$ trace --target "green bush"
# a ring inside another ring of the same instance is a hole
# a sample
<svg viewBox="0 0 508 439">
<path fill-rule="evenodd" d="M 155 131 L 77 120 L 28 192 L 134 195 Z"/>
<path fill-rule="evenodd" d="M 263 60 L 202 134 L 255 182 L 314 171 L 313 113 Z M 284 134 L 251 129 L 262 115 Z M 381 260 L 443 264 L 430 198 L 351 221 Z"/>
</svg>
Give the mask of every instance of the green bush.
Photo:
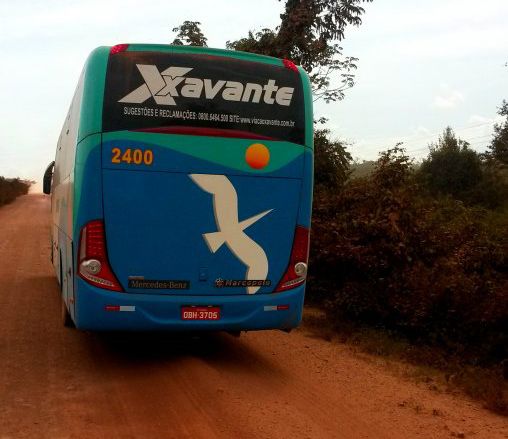
<svg viewBox="0 0 508 439">
<path fill-rule="evenodd" d="M 508 216 L 498 213 L 495 219 L 486 209 L 468 207 L 449 197 L 432 197 L 420 188 L 415 177 L 412 164 L 402 150 L 396 148 L 383 153 L 378 161 L 374 173 L 364 178 L 349 180 L 340 191 L 318 191 L 314 203 L 309 290 L 308 298 L 325 304 L 329 318 L 334 321 L 348 320 L 395 330 L 415 340 L 439 344 L 454 352 L 462 354 L 473 362 L 499 361 L 507 357 L 508 336 L 505 329 L 508 325 Z"/>
<path fill-rule="evenodd" d="M 428 156 L 417 170 L 416 177 L 423 187 L 434 197 L 449 196 L 461 201 L 468 205 L 484 207 L 488 209 L 498 209 L 508 204 L 508 169 L 497 159 L 497 155 L 489 152 L 481 154 L 471 149 L 468 143 L 456 137 L 452 129 L 447 127 L 437 142 L 429 145 L 430 151 Z M 501 130 L 501 127 L 495 128 Z"/>
<path fill-rule="evenodd" d="M 13 179 L 7 179 L 0 176 L 0 206 L 7 204 L 13 201 L 18 196 L 27 194 L 30 186 L 30 182 L 23 181 L 17 178 Z"/>
</svg>

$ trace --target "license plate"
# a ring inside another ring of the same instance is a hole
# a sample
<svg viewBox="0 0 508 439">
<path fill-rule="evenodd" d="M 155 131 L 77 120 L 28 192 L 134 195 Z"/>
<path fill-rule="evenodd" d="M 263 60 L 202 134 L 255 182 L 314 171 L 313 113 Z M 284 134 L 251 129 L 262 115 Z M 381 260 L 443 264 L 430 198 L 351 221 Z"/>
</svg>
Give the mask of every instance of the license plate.
<svg viewBox="0 0 508 439">
<path fill-rule="evenodd" d="M 185 306 L 181 308 L 181 316 L 182 320 L 220 320 L 220 307 L 196 306 Z"/>
</svg>

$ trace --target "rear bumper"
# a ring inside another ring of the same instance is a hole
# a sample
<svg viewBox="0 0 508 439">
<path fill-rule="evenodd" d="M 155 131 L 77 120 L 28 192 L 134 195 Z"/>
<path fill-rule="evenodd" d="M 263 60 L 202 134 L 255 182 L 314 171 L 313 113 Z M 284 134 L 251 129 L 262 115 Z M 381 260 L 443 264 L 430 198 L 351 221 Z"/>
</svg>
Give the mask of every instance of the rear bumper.
<svg viewBox="0 0 508 439">
<path fill-rule="evenodd" d="M 77 282 L 75 310 L 75 322 L 78 329 L 89 330 L 156 331 L 160 330 L 179 331 L 233 331 L 275 329 L 292 329 L 299 325 L 302 315 L 305 285 L 281 293 L 235 296 L 179 296 L 136 294 L 111 292 L 91 286 L 80 279 Z M 185 321 L 181 319 L 181 306 L 219 306 L 221 310 L 221 319 L 217 321 Z M 114 305 L 122 307 L 122 311 L 106 311 L 106 305 Z M 288 309 L 276 311 L 277 305 L 289 305 Z"/>
</svg>

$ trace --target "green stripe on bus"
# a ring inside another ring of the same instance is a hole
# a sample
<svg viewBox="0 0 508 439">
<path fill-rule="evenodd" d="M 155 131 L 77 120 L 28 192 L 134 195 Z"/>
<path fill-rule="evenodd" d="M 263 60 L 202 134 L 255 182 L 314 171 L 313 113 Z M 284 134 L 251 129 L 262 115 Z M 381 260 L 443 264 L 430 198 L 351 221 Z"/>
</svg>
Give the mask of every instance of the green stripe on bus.
<svg viewBox="0 0 508 439">
<path fill-rule="evenodd" d="M 255 172 L 256 174 L 269 173 L 277 170 L 290 163 L 306 151 L 304 146 L 282 141 L 269 141 L 250 139 L 235 139 L 199 136 L 184 136 L 163 134 L 123 131 L 103 134 L 103 142 L 118 140 L 119 144 L 123 141 L 145 142 L 147 146 L 151 144 L 166 148 L 220 165 L 245 172 Z M 256 143 L 262 143 L 270 150 L 270 163 L 261 170 L 254 170 L 245 162 L 245 152 L 248 146 Z M 242 143 L 246 148 L 240 147 Z"/>
</svg>

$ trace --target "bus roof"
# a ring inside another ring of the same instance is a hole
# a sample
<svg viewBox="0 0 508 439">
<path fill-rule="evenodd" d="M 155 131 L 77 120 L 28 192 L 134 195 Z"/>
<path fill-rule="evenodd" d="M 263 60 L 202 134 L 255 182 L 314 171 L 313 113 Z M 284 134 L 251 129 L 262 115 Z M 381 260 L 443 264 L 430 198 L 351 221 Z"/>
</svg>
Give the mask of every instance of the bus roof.
<svg viewBox="0 0 508 439">
<path fill-rule="evenodd" d="M 177 45 L 147 44 L 128 44 L 126 50 L 127 51 L 150 51 L 172 53 L 192 53 L 218 56 L 222 56 L 256 62 L 260 62 L 277 65 L 282 65 L 282 60 L 274 57 L 246 52 L 204 47 Z"/>
</svg>

